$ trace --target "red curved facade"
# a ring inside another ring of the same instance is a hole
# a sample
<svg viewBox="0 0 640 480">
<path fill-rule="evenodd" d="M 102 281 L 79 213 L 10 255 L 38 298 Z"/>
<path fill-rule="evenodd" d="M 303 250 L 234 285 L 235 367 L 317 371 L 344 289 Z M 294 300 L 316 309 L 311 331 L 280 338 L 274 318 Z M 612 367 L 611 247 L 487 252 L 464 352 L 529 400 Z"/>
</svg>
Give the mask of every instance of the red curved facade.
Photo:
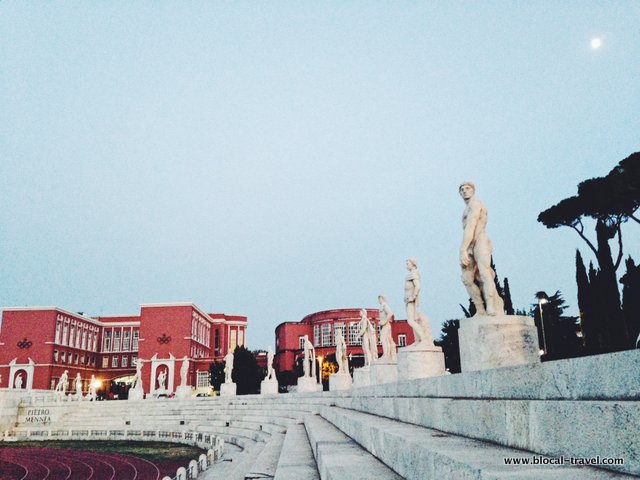
<svg viewBox="0 0 640 480">
<path fill-rule="evenodd" d="M 360 318 L 360 308 L 347 308 L 322 311 L 305 316 L 300 322 L 285 322 L 277 326 L 275 331 L 276 341 L 276 351 L 274 359 L 274 367 L 277 372 L 293 371 L 297 359 L 303 356 L 302 339 L 307 334 L 315 348 L 316 356 L 324 357 L 335 352 L 335 335 L 337 328 L 342 330 L 347 346 L 347 352 L 352 356 L 363 356 L 360 338 L 357 335 Z M 394 320 L 392 324 L 392 336 L 397 346 L 409 345 L 414 342 L 413 332 L 406 320 Z M 378 309 L 367 308 L 367 315 L 379 333 L 378 320 Z M 382 352 L 378 334 L 378 351 L 381 356 Z"/>
</svg>

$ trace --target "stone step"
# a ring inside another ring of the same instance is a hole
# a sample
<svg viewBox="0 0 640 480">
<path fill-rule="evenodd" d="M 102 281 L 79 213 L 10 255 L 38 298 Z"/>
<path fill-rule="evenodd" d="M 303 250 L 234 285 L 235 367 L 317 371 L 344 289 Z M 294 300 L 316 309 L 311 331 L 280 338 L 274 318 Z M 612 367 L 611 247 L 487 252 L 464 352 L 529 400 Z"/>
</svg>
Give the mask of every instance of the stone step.
<svg viewBox="0 0 640 480">
<path fill-rule="evenodd" d="M 265 445 L 261 452 L 254 461 L 244 476 L 245 480 L 261 479 L 266 478 L 274 478 L 282 448 L 285 436 L 285 433 L 278 433 L 272 435 L 269 441 Z"/>
<path fill-rule="evenodd" d="M 359 479 L 394 480 L 402 480 L 400 476 L 364 449 L 356 442 L 326 420 L 316 415 L 309 415 L 303 420 L 320 475 L 321 480 L 355 480 Z"/>
<path fill-rule="evenodd" d="M 509 447 L 517 448 L 552 456 L 597 457 L 624 458 L 625 464 L 614 468 L 620 471 L 640 476 L 640 435 L 632 425 L 640 425 L 640 401 L 550 400 L 473 399 L 451 398 L 382 397 L 355 396 L 351 398 L 338 399 L 336 403 L 339 407 L 365 412 L 454 434 L 497 443 Z"/>
<path fill-rule="evenodd" d="M 533 453 L 449 434 L 439 431 L 365 413 L 336 407 L 327 407 L 320 412 L 323 417 L 404 478 L 415 480 L 452 478 L 505 480 L 514 478 L 537 480 L 557 479 L 566 480 L 625 478 L 630 478 L 623 474 L 593 468 L 549 465 L 521 466 L 505 465 L 505 458 L 530 459 L 534 457 Z"/>
<path fill-rule="evenodd" d="M 320 480 L 320 478 L 309 440 L 304 425 L 302 423 L 290 425 L 285 435 L 274 478 L 274 480 Z"/>
</svg>

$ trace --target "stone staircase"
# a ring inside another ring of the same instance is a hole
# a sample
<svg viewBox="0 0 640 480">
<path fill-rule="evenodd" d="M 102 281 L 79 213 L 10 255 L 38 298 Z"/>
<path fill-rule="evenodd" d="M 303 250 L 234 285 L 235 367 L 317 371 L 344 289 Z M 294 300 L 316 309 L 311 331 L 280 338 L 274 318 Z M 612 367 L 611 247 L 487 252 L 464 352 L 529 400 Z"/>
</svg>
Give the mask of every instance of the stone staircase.
<svg viewBox="0 0 640 480">
<path fill-rule="evenodd" d="M 36 430 L 164 430 L 198 432 L 222 437 L 228 445 L 225 457 L 199 478 L 300 480 L 305 479 L 512 479 L 584 479 L 627 478 L 640 474 L 640 350 L 526 366 L 467 373 L 361 388 L 348 392 L 207 398 L 146 400 L 142 402 L 119 401 L 21 405 L 13 435 L 23 437 Z M 591 458 L 624 457 L 624 465 L 508 465 L 504 461 L 540 462 L 572 457 Z M 28 409 L 45 408 L 51 413 L 51 425 L 33 427 L 25 421 Z"/>
</svg>

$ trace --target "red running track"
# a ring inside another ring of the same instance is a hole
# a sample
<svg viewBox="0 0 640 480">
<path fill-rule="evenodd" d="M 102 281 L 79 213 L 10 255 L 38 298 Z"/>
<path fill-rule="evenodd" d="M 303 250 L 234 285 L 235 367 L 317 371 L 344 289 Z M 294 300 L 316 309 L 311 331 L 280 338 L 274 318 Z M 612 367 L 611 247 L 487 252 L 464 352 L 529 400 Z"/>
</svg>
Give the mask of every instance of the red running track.
<svg viewBox="0 0 640 480">
<path fill-rule="evenodd" d="M 136 457 L 123 454 L 46 448 L 25 448 L 3 447 L 0 451 L 0 480 L 160 480 L 160 472 L 156 465 L 146 460 Z"/>
</svg>

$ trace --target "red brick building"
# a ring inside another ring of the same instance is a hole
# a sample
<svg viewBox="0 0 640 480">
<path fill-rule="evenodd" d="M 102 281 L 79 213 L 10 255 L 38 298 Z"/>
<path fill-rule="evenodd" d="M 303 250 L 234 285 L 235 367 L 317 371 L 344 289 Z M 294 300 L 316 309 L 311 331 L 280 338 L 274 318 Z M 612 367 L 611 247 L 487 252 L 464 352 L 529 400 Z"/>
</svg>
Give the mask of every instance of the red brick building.
<svg viewBox="0 0 640 480">
<path fill-rule="evenodd" d="M 306 316 L 299 322 L 286 322 L 277 326 L 275 331 L 276 339 L 276 350 L 274 358 L 274 367 L 277 372 L 293 371 L 297 360 L 303 357 L 303 338 L 306 334 L 315 347 L 316 356 L 326 358 L 327 355 L 335 353 L 335 332 L 341 329 L 347 345 L 347 351 L 352 357 L 363 357 L 363 352 L 360 338 L 357 334 L 359 329 L 358 325 L 360 321 L 360 309 L 356 308 L 340 309 L 317 312 Z M 392 336 L 397 346 L 405 346 L 414 342 L 413 332 L 406 320 L 394 320 L 392 324 Z M 379 334 L 378 315 L 378 309 L 366 309 L 368 318 L 372 321 Z M 378 347 L 379 355 L 383 354 L 378 333 Z"/>
<path fill-rule="evenodd" d="M 135 373 L 135 360 L 143 359 L 142 377 L 145 394 L 159 389 L 158 377 L 162 371 L 166 374 L 165 388 L 168 393 L 174 392 L 180 381 L 179 371 L 185 356 L 189 359 L 188 384 L 195 387 L 208 387 L 208 373 L 210 362 L 220 362 L 229 350 L 246 343 L 247 317 L 205 312 L 192 303 L 142 305 L 139 315 L 88 317 L 80 313 L 72 313 L 56 307 L 21 307 L 4 309 L 0 331 L 0 388 L 16 388 L 53 389 L 66 369 L 71 385 L 79 372 L 83 380 L 85 393 L 92 374 L 107 387 L 111 381 L 124 380 Z"/>
</svg>

